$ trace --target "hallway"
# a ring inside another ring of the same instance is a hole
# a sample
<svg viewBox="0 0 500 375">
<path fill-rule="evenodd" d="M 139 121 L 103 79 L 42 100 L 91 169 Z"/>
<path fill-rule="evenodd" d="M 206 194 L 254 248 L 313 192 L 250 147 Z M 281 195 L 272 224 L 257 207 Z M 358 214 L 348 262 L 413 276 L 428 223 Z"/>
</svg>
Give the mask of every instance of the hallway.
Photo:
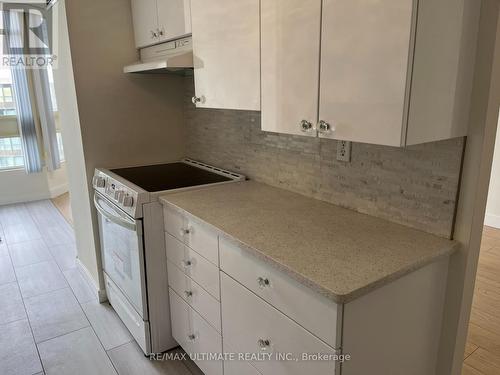
<svg viewBox="0 0 500 375">
<path fill-rule="evenodd" d="M 482 244 L 476 281 L 474 299 L 469 328 L 469 332 L 462 375 L 500 375 L 500 250 L 500 230 L 489 227 L 484 227 Z"/>
<path fill-rule="evenodd" d="M 81 275 L 77 267 L 75 241 L 72 228 L 49 200 L 0 207 L 0 375 L 32 375 L 37 374 L 58 375 L 95 375 L 106 374 L 133 375 L 154 374 L 191 375 L 187 366 L 191 367 L 194 373 L 198 373 L 191 362 L 152 362 L 144 356 L 109 304 L 99 304 L 94 290 Z"/>
</svg>

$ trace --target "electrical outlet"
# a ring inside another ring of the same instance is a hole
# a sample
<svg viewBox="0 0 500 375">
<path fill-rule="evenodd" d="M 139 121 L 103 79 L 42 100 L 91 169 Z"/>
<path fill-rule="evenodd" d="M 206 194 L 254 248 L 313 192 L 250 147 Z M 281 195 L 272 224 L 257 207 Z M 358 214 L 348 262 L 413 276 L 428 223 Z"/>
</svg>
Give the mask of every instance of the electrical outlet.
<svg viewBox="0 0 500 375">
<path fill-rule="evenodd" d="M 349 162 L 351 161 L 351 142 L 349 141 L 343 141 L 339 140 L 337 146 L 337 159 L 338 161 Z"/>
</svg>

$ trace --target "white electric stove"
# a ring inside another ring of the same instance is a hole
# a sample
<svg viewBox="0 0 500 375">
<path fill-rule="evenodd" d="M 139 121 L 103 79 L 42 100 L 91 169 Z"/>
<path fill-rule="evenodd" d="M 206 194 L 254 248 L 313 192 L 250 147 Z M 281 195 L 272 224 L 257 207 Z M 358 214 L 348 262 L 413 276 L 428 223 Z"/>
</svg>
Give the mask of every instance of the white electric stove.
<svg viewBox="0 0 500 375">
<path fill-rule="evenodd" d="M 244 180 L 245 176 L 188 159 L 179 162 L 155 165 L 115 169 L 96 169 L 93 180 L 95 207 L 98 213 L 102 262 L 108 300 L 129 330 L 145 354 L 160 353 L 178 346 L 171 334 L 166 257 L 162 207 L 158 199 L 161 195 L 192 189 L 197 189 L 218 184 L 230 183 Z"/>
</svg>

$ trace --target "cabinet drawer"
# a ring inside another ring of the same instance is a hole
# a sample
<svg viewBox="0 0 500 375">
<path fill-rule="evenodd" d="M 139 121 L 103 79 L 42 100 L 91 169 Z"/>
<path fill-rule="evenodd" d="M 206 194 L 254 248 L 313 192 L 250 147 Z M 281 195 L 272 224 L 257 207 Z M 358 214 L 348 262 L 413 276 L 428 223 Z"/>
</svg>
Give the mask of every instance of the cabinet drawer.
<svg viewBox="0 0 500 375">
<path fill-rule="evenodd" d="M 218 266 L 219 265 L 218 242 L 218 234 L 211 230 L 205 225 L 201 224 L 181 213 L 172 209 L 166 208 L 164 210 L 164 216 L 165 230 L 170 234 Z"/>
<path fill-rule="evenodd" d="M 106 294 L 111 305 L 143 351 L 144 353 L 149 354 L 150 348 L 149 341 L 150 343 L 149 330 L 149 323 L 145 322 L 128 301 L 127 299 L 119 289 L 109 277 L 107 274 L 104 274 L 106 289 Z"/>
<path fill-rule="evenodd" d="M 200 353 L 222 353 L 222 339 L 220 334 L 212 327 L 195 311 L 185 302 L 170 288 L 169 288 L 171 312 L 172 335 L 182 348 L 190 355 Z M 223 371 L 223 365 L 222 361 L 210 360 L 201 360 L 194 360 L 205 375 L 222 375 Z"/>
<path fill-rule="evenodd" d="M 179 212 L 173 209 L 164 206 L 164 223 L 165 231 L 176 238 L 184 242 L 184 230 L 186 226 L 186 220 L 184 216 Z"/>
<path fill-rule="evenodd" d="M 179 296 L 204 318 L 219 332 L 221 331 L 220 303 L 198 284 L 186 275 L 169 261 L 167 261 L 168 273 L 168 281 L 169 287 L 173 289 Z"/>
<path fill-rule="evenodd" d="M 219 270 L 218 268 L 196 252 L 183 244 L 175 238 L 166 233 L 166 243 L 167 259 L 180 269 L 183 273 L 191 278 L 195 281 L 214 297 L 218 300 L 220 300 L 219 278 Z"/>
<path fill-rule="evenodd" d="M 222 294 L 223 340 L 240 353 L 257 353 L 268 352 L 274 355 L 278 353 L 290 353 L 300 360 L 294 361 L 273 360 L 252 362 L 253 364 L 262 374 L 283 375 L 322 374 L 335 374 L 336 361 L 301 361 L 302 353 L 318 353 L 335 356 L 335 350 L 327 345 L 277 310 L 222 272 L 221 276 Z"/>
<path fill-rule="evenodd" d="M 249 363 L 245 361 L 235 360 L 225 360 L 224 363 L 224 375 L 262 375 L 258 370 Z M 226 342 L 224 342 L 224 353 L 237 353 L 233 348 L 228 348 Z"/>
<path fill-rule="evenodd" d="M 269 266 L 221 237 L 220 243 L 221 261 L 221 267 L 224 272 L 231 276 L 259 296 L 331 346 L 337 348 L 337 323 L 339 315 L 339 306 L 314 292 L 301 284 Z"/>
</svg>

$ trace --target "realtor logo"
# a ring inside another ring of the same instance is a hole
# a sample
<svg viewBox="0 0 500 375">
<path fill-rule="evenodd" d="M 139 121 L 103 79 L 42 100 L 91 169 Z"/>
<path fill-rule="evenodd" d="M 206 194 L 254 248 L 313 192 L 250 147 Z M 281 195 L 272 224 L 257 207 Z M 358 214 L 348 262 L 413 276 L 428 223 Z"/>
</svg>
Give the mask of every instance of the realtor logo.
<svg viewBox="0 0 500 375">
<path fill-rule="evenodd" d="M 53 68 L 57 60 L 56 48 L 57 34 L 57 7 L 48 6 L 46 1 L 42 0 L 30 0 L 18 1 L 13 0 L 6 2 L 0 0 L 0 26 L 1 48 L 2 52 L 1 61 L 1 66 L 32 68 L 45 68 L 49 66 Z"/>
</svg>

